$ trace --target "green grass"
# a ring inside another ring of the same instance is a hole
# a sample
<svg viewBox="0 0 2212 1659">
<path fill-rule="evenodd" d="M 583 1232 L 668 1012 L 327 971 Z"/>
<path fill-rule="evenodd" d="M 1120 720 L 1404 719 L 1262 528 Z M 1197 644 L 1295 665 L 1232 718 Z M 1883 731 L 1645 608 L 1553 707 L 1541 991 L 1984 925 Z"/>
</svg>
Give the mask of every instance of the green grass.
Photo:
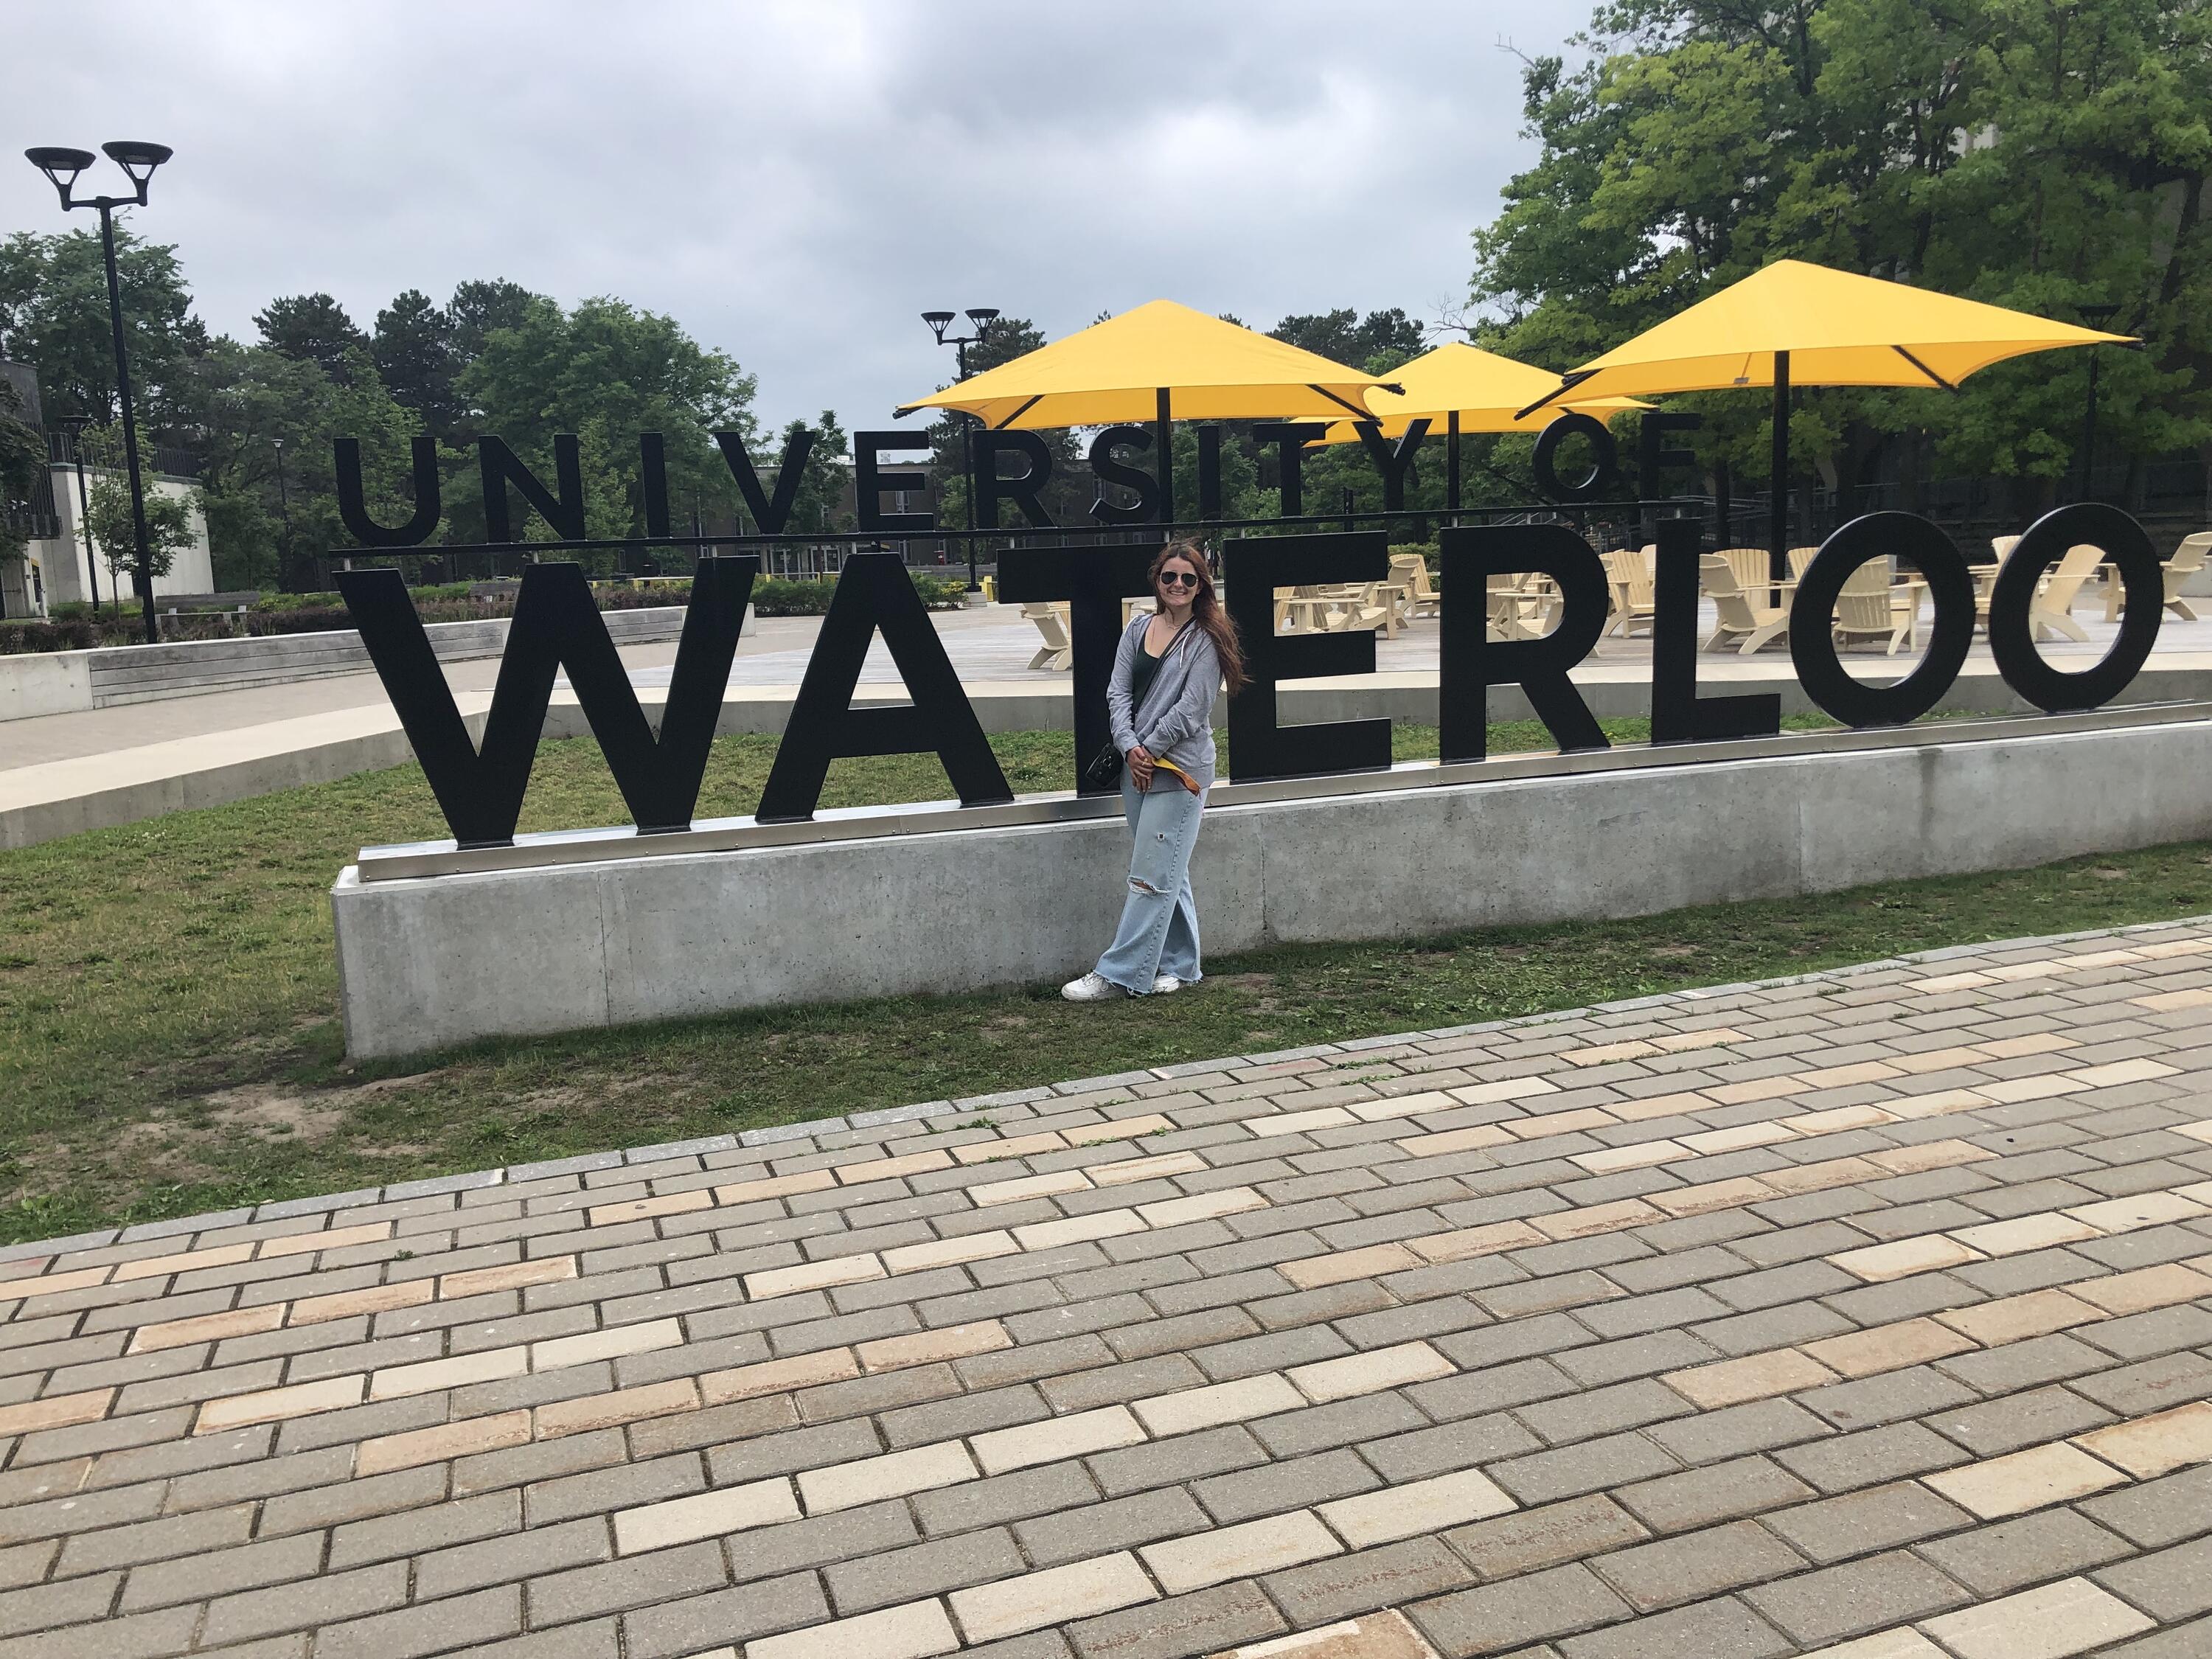
<svg viewBox="0 0 2212 1659">
<path fill-rule="evenodd" d="M 1406 944 L 1285 948 L 1210 960 L 1206 987 L 1178 998 L 1077 1008 L 1059 1002 L 1054 989 L 785 1010 L 542 1040 L 493 1042 L 409 1063 L 349 1066 L 342 1053 L 326 891 L 359 846 L 435 836 L 443 828 L 419 770 L 410 766 L 0 854 L 0 1238 L 20 1239 L 425 1176 L 1216 1055 L 1540 1012 L 1674 988 L 1795 971 L 1948 944 L 2159 919 L 2212 909 L 2212 847 L 2183 845 L 1984 877 L 1884 884 L 1842 894 L 1693 910 L 1627 921 L 1499 929 Z M 523 817 L 526 830 L 618 823 L 625 815 L 594 744 L 584 739 L 543 747 Z M 933 757 L 838 762 L 823 799 L 828 806 L 944 797 L 950 792 Z M 700 815 L 748 812 L 766 778 L 775 739 L 733 736 L 715 744 Z M 1065 788 L 1073 759 L 1066 733 L 1021 733 L 992 739 L 1017 790 Z M 1549 746 L 1540 726 L 1494 726 L 1495 752 Z M 1404 726 L 1396 738 L 1401 759 L 1434 755 L 1434 730 Z M 1616 740 L 1641 738 L 1641 722 L 1607 722 Z"/>
</svg>

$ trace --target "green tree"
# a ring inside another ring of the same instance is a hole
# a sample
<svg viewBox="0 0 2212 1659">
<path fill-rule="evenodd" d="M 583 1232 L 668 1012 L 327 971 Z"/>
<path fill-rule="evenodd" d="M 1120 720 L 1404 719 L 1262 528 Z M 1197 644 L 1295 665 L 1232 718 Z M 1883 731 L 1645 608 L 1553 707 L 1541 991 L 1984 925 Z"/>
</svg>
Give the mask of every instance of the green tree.
<svg viewBox="0 0 2212 1659">
<path fill-rule="evenodd" d="M 86 526 L 112 580 L 112 592 L 120 595 L 135 582 L 137 569 L 136 526 L 120 432 L 115 428 L 88 428 L 79 436 L 88 469 Z M 155 579 L 169 574 L 177 551 L 193 544 L 192 501 L 148 487 L 143 500 L 149 571 Z"/>
<path fill-rule="evenodd" d="M 196 362 L 198 400 L 203 410 L 202 492 L 218 588 L 306 587 L 314 577 L 313 559 L 352 544 L 337 512 L 333 439 L 356 436 L 362 443 L 364 495 L 372 514 L 385 523 L 404 522 L 411 514 L 409 440 L 422 430 L 420 418 L 390 398 L 363 349 L 356 347 L 344 363 L 345 379 L 336 381 L 316 363 L 223 337 Z"/>
<path fill-rule="evenodd" d="M 390 307 L 378 312 L 371 353 L 380 377 L 395 401 L 417 416 L 432 433 L 443 436 L 453 430 L 461 411 L 453 387 L 457 364 L 453 346 L 454 325 L 450 315 L 419 290 L 409 289 L 396 297 Z"/>
<path fill-rule="evenodd" d="M 521 328 L 532 303 L 544 298 L 516 283 L 502 279 L 466 281 L 458 284 L 446 310 L 453 325 L 450 341 L 457 377 L 481 356 L 491 336 L 499 331 Z"/>
<path fill-rule="evenodd" d="M 1369 374 L 1382 374 L 1422 353 L 1425 343 L 1425 330 L 1400 307 L 1369 312 L 1363 319 L 1354 309 L 1346 308 L 1310 315 L 1285 317 L 1270 333 L 1273 337 Z"/>
<path fill-rule="evenodd" d="M 266 346 L 295 361 L 313 362 L 334 379 L 343 374 L 348 352 L 368 347 L 369 341 L 337 301 L 327 294 L 317 293 L 276 299 L 253 319 Z"/>
<path fill-rule="evenodd" d="M 834 411 L 824 410 L 812 426 L 815 440 L 796 490 L 788 527 L 796 532 L 823 533 L 851 530 L 854 516 L 842 509 L 842 501 L 850 472 L 848 462 L 848 436 Z M 781 435 L 778 453 L 783 453 L 806 425 L 796 419 L 787 424 Z"/>
<path fill-rule="evenodd" d="M 2118 304 L 2117 326 L 2145 338 L 2141 354 L 2104 354 L 2103 422 L 2113 451 L 2146 459 L 2212 437 L 2201 378 L 2212 363 L 2212 234 L 2204 224 L 2203 189 L 2212 169 L 2212 15 L 2166 0 L 2102 0 L 2093 9 L 2024 0 L 1621 0 L 1600 10 L 1571 69 L 1563 56 L 1532 60 L 1524 75 L 1524 112 L 1540 159 L 1506 186 L 1504 210 L 1476 234 L 1473 293 L 1482 343 L 1551 368 L 1568 368 L 1778 257 L 1796 257 L 2064 319 L 2085 304 Z M 1959 392 L 1824 389 L 1801 398 L 1791 465 L 1846 485 L 1863 481 L 1889 445 L 1909 480 L 1925 446 L 1947 466 L 2019 477 L 2022 507 L 2047 501 L 2075 457 L 2087 363 L 2079 351 L 2029 358 L 1978 374 Z M 1764 479 L 1764 399 L 1723 392 L 1676 400 L 1708 415 L 1700 454 Z"/>
<path fill-rule="evenodd" d="M 20 232 L 0 241 L 0 355 L 38 368 L 49 416 L 82 416 L 105 423 L 118 417 L 110 313 L 100 240 L 95 234 L 76 231 L 42 236 Z M 205 346 L 205 331 L 191 314 L 191 302 L 173 246 L 146 243 L 119 225 L 116 233 L 126 344 L 133 375 L 134 410 L 143 430 L 156 434 L 177 423 L 188 358 Z"/>
<path fill-rule="evenodd" d="M 27 508 L 46 464 L 46 450 L 38 431 L 21 418 L 21 403 L 13 386 L 0 379 L 0 562 L 21 559 L 27 546 Z"/>
<path fill-rule="evenodd" d="M 702 348 L 673 320 L 610 298 L 591 299 L 566 312 L 551 301 L 532 297 L 517 326 L 493 328 L 457 388 L 477 412 L 483 429 L 503 435 L 543 477 L 552 479 L 552 438 L 560 432 L 577 433 L 584 455 L 587 522 L 594 535 L 642 537 L 646 527 L 638 434 L 651 430 L 663 434 L 671 505 L 696 495 L 722 513 L 734 507 L 735 489 L 711 435 L 717 431 L 738 431 L 757 456 L 758 434 L 750 408 L 757 383 L 727 355 Z M 482 538 L 483 502 L 471 477 L 465 473 L 448 493 L 457 528 L 465 541 Z"/>
</svg>

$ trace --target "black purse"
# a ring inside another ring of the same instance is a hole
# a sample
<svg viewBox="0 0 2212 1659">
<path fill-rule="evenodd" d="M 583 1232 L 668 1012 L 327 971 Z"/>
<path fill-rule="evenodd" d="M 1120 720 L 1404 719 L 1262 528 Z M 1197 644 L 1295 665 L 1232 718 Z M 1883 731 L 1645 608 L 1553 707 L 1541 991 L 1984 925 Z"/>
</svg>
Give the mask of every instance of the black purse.
<svg viewBox="0 0 2212 1659">
<path fill-rule="evenodd" d="M 1081 775 L 1081 781 L 1085 788 L 1103 791 L 1117 786 L 1126 763 L 1125 757 L 1110 740 L 1085 766 Z"/>
</svg>

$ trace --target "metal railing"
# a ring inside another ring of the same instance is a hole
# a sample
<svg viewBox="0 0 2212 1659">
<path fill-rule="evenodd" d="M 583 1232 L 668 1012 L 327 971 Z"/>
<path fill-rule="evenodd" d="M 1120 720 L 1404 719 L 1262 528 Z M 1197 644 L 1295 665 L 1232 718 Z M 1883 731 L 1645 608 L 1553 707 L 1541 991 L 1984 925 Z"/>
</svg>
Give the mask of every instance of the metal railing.
<svg viewBox="0 0 2212 1659">
<path fill-rule="evenodd" d="M 142 448 L 142 454 L 151 473 L 164 477 L 196 481 L 201 477 L 204 462 L 196 452 L 185 446 L 156 444 Z M 49 461 L 55 465 L 74 465 L 78 459 L 78 434 L 53 428 L 46 432 Z M 101 460 L 88 450 L 84 459 L 88 469 L 98 467 L 118 471 L 122 469 L 119 454 L 112 460 Z"/>
</svg>

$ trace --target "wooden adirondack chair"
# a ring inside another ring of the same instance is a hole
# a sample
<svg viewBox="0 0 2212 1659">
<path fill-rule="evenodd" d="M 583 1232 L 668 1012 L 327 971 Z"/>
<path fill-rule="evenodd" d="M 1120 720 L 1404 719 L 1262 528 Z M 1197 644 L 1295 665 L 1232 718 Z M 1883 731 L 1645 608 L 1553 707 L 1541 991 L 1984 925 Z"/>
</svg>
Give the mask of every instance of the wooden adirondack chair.
<svg viewBox="0 0 2212 1659">
<path fill-rule="evenodd" d="M 1919 607 L 1917 592 L 1901 592 L 1890 582 L 1886 561 L 1875 560 L 1863 565 L 1846 579 L 1837 601 L 1833 628 L 1838 644 L 1847 646 L 1854 640 L 1875 639 L 1886 642 L 1887 654 L 1894 655 L 1910 636 L 1917 640 L 1917 622 Z"/>
<path fill-rule="evenodd" d="M 1066 619 L 1055 605 L 1047 603 L 1030 603 L 1021 605 L 1022 614 L 1034 623 L 1044 642 L 1027 665 L 1029 671 L 1071 672 L 1073 652 Z"/>
<path fill-rule="evenodd" d="M 1738 582 L 1729 561 L 1720 554 L 1706 554 L 1700 560 L 1701 586 L 1715 604 L 1718 626 L 1702 648 L 1708 652 L 1741 639 L 1740 654 L 1750 654 L 1777 640 L 1786 640 L 1789 626 L 1789 610 L 1756 603 Z"/>
<path fill-rule="evenodd" d="M 1644 552 L 1626 549 L 1602 554 L 1612 602 L 1612 611 L 1605 632 L 1627 638 L 1639 624 L 1649 633 L 1656 610 L 1654 584 L 1650 563 Z"/>
<path fill-rule="evenodd" d="M 1414 617 L 1440 614 L 1441 593 L 1435 588 L 1425 561 L 1418 554 L 1391 555 L 1392 582 L 1405 590 L 1408 602 L 1407 616 Z"/>
<path fill-rule="evenodd" d="M 2185 538 L 2165 565 L 2163 580 L 2164 607 L 2185 621 L 2196 621 L 2197 617 L 2181 593 L 2186 580 L 2202 571 L 2212 550 L 2212 533 L 2199 532 Z"/>
<path fill-rule="evenodd" d="M 2071 615 L 2071 608 L 2084 585 L 2094 573 L 2104 556 L 2102 550 L 2091 544 L 2070 546 L 2051 574 L 2039 580 L 2030 610 L 2032 635 L 2039 641 L 2046 629 L 2084 644 L 2088 641 L 2087 631 Z"/>
</svg>

